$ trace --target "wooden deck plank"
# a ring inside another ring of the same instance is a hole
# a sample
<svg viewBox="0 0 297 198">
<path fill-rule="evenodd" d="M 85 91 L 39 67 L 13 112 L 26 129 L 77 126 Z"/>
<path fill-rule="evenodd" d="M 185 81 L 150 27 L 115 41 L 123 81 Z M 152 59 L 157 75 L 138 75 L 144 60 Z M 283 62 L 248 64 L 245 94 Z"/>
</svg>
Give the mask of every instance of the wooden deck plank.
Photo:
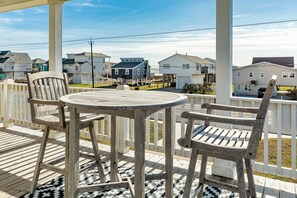
<svg viewBox="0 0 297 198">
<path fill-rule="evenodd" d="M 283 198 L 295 198 L 296 194 L 295 196 L 295 187 L 293 183 L 286 182 L 282 181 L 280 181 L 280 197 Z"/>
<path fill-rule="evenodd" d="M 0 131 L 0 142 L 8 143 L 10 137 L 14 137 L 13 146 L 8 146 L 10 150 L 6 152 L 1 152 L 7 148 L 4 146 L 0 147 L 0 196 L 1 198 L 18 197 L 28 192 L 30 187 L 39 147 L 39 143 L 30 143 L 37 140 L 38 136 L 31 136 L 25 133 L 23 139 L 20 132 L 14 134 Z M 285 182 L 273 179 L 266 178 L 254 175 L 256 186 L 257 197 L 283 197 L 288 198 L 294 197 L 296 198 L 297 184 Z M 145 160 L 146 160 L 145 173 L 148 174 L 162 173 L 165 169 L 165 157 L 163 153 L 161 153 L 146 151 Z M 174 161 L 173 178 L 176 180 L 185 180 L 189 163 L 188 158 L 174 156 Z M 51 141 L 48 145 L 45 160 L 48 161 L 64 154 L 64 140 L 63 138 L 56 141 Z M 130 169 L 134 169 L 134 150 L 119 156 L 119 166 L 124 166 Z M 60 175 L 50 171 L 42 170 L 38 184 L 43 184 Z M 103 153 L 103 160 L 109 160 L 107 157 L 110 151 L 110 146 L 99 144 L 100 153 Z M 90 142 L 86 141 L 80 141 L 84 151 L 88 153 L 92 151 Z M 199 175 L 200 161 L 198 160 L 194 177 L 198 180 L 197 176 Z M 80 158 L 80 164 L 88 162 L 90 160 Z M 207 167 L 207 174 L 210 174 L 211 166 L 210 162 Z M 58 163 L 59 167 L 64 167 L 64 161 Z M 208 175 L 210 177 L 224 181 L 226 180 Z M 23 143 L 23 146 L 19 147 L 17 143 Z M 228 180 L 228 182 L 234 182 L 234 180 Z M 1 141 L 2 136 L 4 139 Z M 157 180 L 156 182 L 161 182 Z"/>
<path fill-rule="evenodd" d="M 268 178 L 264 178 L 266 179 L 265 184 L 264 194 L 265 198 L 276 197 L 280 197 L 279 185 L 280 181 L 275 179 Z"/>
</svg>

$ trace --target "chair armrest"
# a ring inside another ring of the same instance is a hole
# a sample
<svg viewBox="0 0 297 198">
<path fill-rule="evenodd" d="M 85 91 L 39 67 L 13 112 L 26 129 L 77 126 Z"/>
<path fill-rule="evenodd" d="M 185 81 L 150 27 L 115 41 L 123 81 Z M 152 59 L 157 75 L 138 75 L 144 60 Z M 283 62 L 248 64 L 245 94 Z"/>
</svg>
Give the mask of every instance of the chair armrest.
<svg viewBox="0 0 297 198">
<path fill-rule="evenodd" d="M 215 122 L 231 124 L 243 125 L 248 126 L 252 126 L 258 121 L 262 122 L 262 120 L 257 120 L 254 118 L 238 118 L 232 117 L 220 116 L 216 115 L 199 113 L 186 111 L 181 114 L 182 119 L 183 118 L 188 119 L 187 128 L 186 132 L 184 137 L 181 137 L 178 141 L 179 145 L 188 148 L 192 147 L 191 146 L 191 142 L 193 134 L 193 130 L 194 120 L 201 120 L 205 121 L 206 125 L 204 126 L 208 126 L 209 122 Z M 265 121 L 264 119 L 263 122 Z"/>
<path fill-rule="evenodd" d="M 63 104 L 65 103 L 59 100 L 44 100 L 32 98 L 28 98 L 28 101 L 29 103 L 45 105 L 61 106 L 66 106 Z"/>
<path fill-rule="evenodd" d="M 210 122 L 217 122 L 222 123 L 233 124 L 249 126 L 253 126 L 256 120 L 255 118 L 242 118 L 230 117 L 215 115 L 207 114 L 192 112 L 183 112 L 181 115 L 182 119 L 183 118 L 194 120 L 202 120 Z"/>
<path fill-rule="evenodd" d="M 239 112 L 252 113 L 257 114 L 259 109 L 260 108 L 254 107 L 246 107 L 236 106 L 226 105 L 210 103 L 205 103 L 201 105 L 201 108 L 206 108 L 208 110 L 219 110 L 230 111 Z"/>
</svg>

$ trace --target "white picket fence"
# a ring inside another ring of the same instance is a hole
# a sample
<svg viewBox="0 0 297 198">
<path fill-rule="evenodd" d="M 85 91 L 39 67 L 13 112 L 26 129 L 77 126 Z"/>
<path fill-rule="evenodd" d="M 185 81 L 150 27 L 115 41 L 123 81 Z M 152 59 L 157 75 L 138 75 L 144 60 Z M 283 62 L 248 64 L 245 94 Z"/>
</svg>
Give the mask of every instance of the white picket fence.
<svg viewBox="0 0 297 198">
<path fill-rule="evenodd" d="M 297 111 L 296 109 L 297 101 L 271 100 L 263 134 L 264 142 L 264 163 L 255 162 L 254 167 L 256 171 L 293 178 L 297 179 L 296 172 L 296 115 Z M 7 81 L 0 83 L 0 119 L 5 127 L 7 127 L 12 124 L 27 127 L 39 127 L 31 123 L 31 115 L 29 106 L 27 102 L 28 93 L 26 84 L 10 83 Z M 215 103 L 215 96 L 209 95 L 192 94 L 188 96 L 188 103 L 178 106 L 173 108 L 175 123 L 174 131 L 177 132 L 173 134 L 175 140 L 182 136 L 185 132 L 186 126 L 186 121 L 180 117 L 181 112 L 188 110 L 202 112 L 206 112 L 199 107 L 204 103 Z M 165 125 L 161 125 L 163 130 L 159 131 L 158 126 L 164 119 L 164 111 L 160 111 L 148 117 L 146 121 L 146 149 L 156 151 L 164 151 L 164 139 Z M 122 151 L 133 145 L 134 139 L 134 121 L 131 119 L 126 119 L 123 123 L 124 127 L 121 127 L 123 131 L 121 139 Z M 291 139 L 292 168 L 282 166 L 282 151 L 281 138 L 285 135 Z M 98 139 L 109 140 L 111 127 L 110 116 L 107 115 L 105 120 L 99 122 L 101 124 L 95 124 L 95 129 Z M 268 140 L 272 133 L 277 139 L 277 165 L 272 165 L 268 163 Z M 261 100 L 256 98 L 251 98 L 231 97 L 232 105 L 251 107 L 256 107 L 260 105 Z M 181 147 L 176 142 L 175 147 L 175 154 L 182 156 L 189 156 L 189 150 Z M 90 91 L 99 91 L 103 89 L 79 88 L 71 88 L 71 93 Z M 253 115 L 240 113 L 231 115 L 234 116 L 245 117 Z M 81 136 L 87 136 L 86 130 L 81 132 Z M 153 138 L 150 140 L 151 133 L 153 133 Z M 150 125 L 154 126 L 151 132 Z M 233 125 L 234 128 L 241 127 Z"/>
</svg>

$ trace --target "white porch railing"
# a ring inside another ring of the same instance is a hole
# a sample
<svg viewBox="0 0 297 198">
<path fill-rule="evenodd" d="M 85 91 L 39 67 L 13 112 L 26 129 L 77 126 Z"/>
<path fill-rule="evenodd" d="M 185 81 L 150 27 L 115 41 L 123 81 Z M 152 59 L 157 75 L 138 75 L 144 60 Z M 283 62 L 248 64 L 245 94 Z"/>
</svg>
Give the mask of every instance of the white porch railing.
<svg viewBox="0 0 297 198">
<path fill-rule="evenodd" d="M 297 109 L 296 111 L 297 101 L 271 100 L 263 135 L 264 143 L 264 163 L 259 162 L 255 162 L 254 167 L 256 171 L 278 175 L 296 179 L 296 129 L 297 125 L 296 118 Z M 0 119 L 5 127 L 12 123 L 16 125 L 27 127 L 39 127 L 31 123 L 31 115 L 29 106 L 27 102 L 28 93 L 26 84 L 8 83 L 0 83 Z M 162 120 L 164 120 L 164 112 L 160 111 L 150 116 L 146 122 L 146 149 L 156 151 L 163 151 L 164 147 L 164 140 L 163 138 L 165 130 Z M 189 100 L 186 104 L 178 106 L 174 108 L 175 119 L 174 136 L 175 140 L 185 133 L 186 121 L 180 118 L 180 114 L 185 110 L 204 112 L 199 106 L 203 103 L 215 103 L 215 96 L 209 95 L 192 94 L 188 96 Z M 281 139 L 283 135 L 287 135 L 291 140 L 291 168 L 282 166 L 282 143 Z M 110 136 L 110 116 L 106 116 L 106 119 L 95 125 L 95 130 L 99 140 L 109 140 Z M 272 136 L 277 137 L 277 165 L 268 164 L 268 138 Z M 261 100 L 254 98 L 247 98 L 231 97 L 232 105 L 236 105 L 250 107 L 254 107 L 259 106 Z M 130 127 L 124 127 L 125 129 L 121 144 L 128 146 L 133 145 L 134 139 L 134 120 L 129 120 Z M 182 156 L 189 156 L 189 150 L 181 147 L 176 142 L 175 150 L 175 154 Z M 99 90 L 103 89 L 80 88 L 70 88 L 71 93 Z M 240 113 L 236 114 L 234 112 L 233 116 L 245 117 L 253 115 Z M 86 131 L 82 131 L 81 136 L 88 137 Z M 233 125 L 234 128 L 241 127 Z M 150 126 L 153 126 L 151 131 Z M 162 128 L 160 132 L 159 127 Z"/>
</svg>

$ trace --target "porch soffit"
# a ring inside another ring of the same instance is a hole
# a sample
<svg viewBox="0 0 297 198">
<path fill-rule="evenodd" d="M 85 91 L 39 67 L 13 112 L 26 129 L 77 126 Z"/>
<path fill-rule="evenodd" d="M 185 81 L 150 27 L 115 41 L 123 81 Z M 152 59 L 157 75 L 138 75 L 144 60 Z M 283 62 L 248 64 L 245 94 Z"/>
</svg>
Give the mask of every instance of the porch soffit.
<svg viewBox="0 0 297 198">
<path fill-rule="evenodd" d="M 51 0 L 0 0 L 0 13 L 3 12 L 7 12 L 22 9 L 34 7 L 39 6 L 47 5 Z M 60 0 L 62 1 L 69 1 L 67 0 Z"/>
</svg>

